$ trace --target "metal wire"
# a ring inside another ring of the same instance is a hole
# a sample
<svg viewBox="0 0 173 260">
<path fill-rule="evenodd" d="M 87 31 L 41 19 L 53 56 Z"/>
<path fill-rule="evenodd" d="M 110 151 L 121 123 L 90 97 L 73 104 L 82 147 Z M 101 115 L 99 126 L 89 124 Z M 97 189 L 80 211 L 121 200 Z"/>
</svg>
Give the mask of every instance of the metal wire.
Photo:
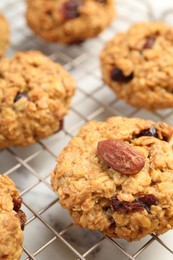
<svg viewBox="0 0 173 260">
<path fill-rule="evenodd" d="M 1 151 L 0 156 L 1 172 L 11 177 L 15 182 L 23 198 L 24 204 L 23 209 L 27 215 L 27 222 L 25 230 L 24 251 L 21 259 L 34 259 L 48 260 L 60 259 L 71 260 L 75 259 L 90 260 L 115 259 L 120 260 L 129 259 L 134 260 L 138 259 L 145 260 L 150 260 L 154 258 L 163 259 L 164 255 L 167 260 L 171 260 L 173 256 L 172 239 L 173 235 L 172 231 L 160 238 L 155 235 L 150 236 L 134 244 L 106 237 L 99 233 L 77 228 L 72 224 L 67 212 L 59 206 L 57 197 L 52 190 L 49 182 L 50 174 L 55 165 L 55 159 L 61 150 L 76 133 L 81 126 L 90 120 L 104 120 L 108 117 L 114 115 L 119 115 L 131 117 L 136 117 L 149 118 L 156 121 L 161 120 L 171 123 L 173 118 L 173 111 L 169 109 L 162 111 L 159 110 L 153 113 L 139 110 L 128 105 L 121 100 L 116 99 L 108 88 L 102 82 L 99 68 L 98 55 L 103 46 L 104 42 L 110 38 L 118 31 L 123 30 L 133 23 L 142 20 L 153 20 L 155 19 L 151 5 L 151 1 L 125 0 L 121 0 L 117 1 L 118 14 L 116 19 L 108 29 L 96 38 L 79 45 L 68 47 L 47 43 L 32 34 L 25 22 L 25 4 L 24 0 L 7 0 L 0 3 L 0 9 L 8 17 L 11 27 L 11 44 L 8 56 L 10 56 L 17 51 L 22 51 L 32 49 L 37 49 L 48 55 L 53 60 L 59 62 L 71 73 L 75 76 L 78 81 L 78 89 L 76 95 L 73 100 L 71 109 L 65 120 L 65 125 L 63 130 L 56 134 L 31 146 L 24 148 L 12 148 Z M 171 10 L 164 10 L 160 17 L 165 20 L 171 14 Z M 152 251 L 151 248 L 159 248 L 160 249 Z M 165 252 L 158 258 L 163 249 Z"/>
</svg>

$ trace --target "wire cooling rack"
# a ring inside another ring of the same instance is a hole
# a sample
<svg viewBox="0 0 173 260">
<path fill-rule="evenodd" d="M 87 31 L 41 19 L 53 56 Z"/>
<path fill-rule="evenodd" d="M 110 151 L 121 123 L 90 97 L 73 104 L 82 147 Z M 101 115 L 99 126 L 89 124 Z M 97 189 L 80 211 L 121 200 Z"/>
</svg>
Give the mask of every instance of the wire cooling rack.
<svg viewBox="0 0 173 260">
<path fill-rule="evenodd" d="M 52 136 L 26 148 L 12 148 L 0 151 L 0 171 L 12 178 L 16 184 L 23 198 L 24 204 L 23 209 L 27 215 L 27 223 L 25 228 L 24 251 L 21 259 L 60 260 L 76 260 L 80 259 L 91 260 L 143 260 L 164 259 L 169 260 L 173 259 L 173 230 L 159 237 L 152 235 L 145 238 L 138 242 L 129 243 L 123 240 L 113 239 L 104 236 L 98 232 L 94 232 L 76 227 L 72 223 L 67 211 L 61 208 L 57 201 L 57 196 L 52 190 L 50 184 L 50 175 L 55 166 L 55 159 L 62 149 L 77 132 L 80 127 L 90 120 L 104 120 L 108 117 L 114 115 L 122 115 L 130 117 L 138 117 L 151 119 L 155 121 L 163 120 L 171 124 L 173 119 L 173 109 L 159 110 L 153 113 L 143 110 L 139 110 L 126 104 L 121 100 L 117 100 L 109 89 L 102 82 L 100 73 L 98 55 L 103 46 L 104 42 L 112 37 L 117 31 L 124 30 L 129 27 L 132 23 L 142 20 L 161 19 L 171 23 L 172 22 L 171 1 L 166 0 L 162 1 L 157 0 L 151 1 L 127 0 L 121 0 L 117 1 L 117 17 L 110 27 L 96 38 L 88 41 L 80 45 L 74 45 L 69 47 L 53 44 L 49 44 L 33 35 L 27 26 L 24 15 L 25 13 L 25 2 L 22 0 L 2 0 L 0 3 L 0 10 L 5 13 L 9 20 L 11 29 L 11 45 L 7 56 L 13 55 L 17 51 L 23 51 L 33 49 L 40 50 L 54 60 L 62 64 L 78 81 L 78 88 L 75 97 L 73 98 L 71 110 L 65 118 L 64 129 Z M 158 7 L 162 4 L 162 13 L 158 13 Z M 171 4 L 166 9 L 163 9 L 167 4 Z M 150 5 L 153 1 L 154 6 Z"/>
</svg>

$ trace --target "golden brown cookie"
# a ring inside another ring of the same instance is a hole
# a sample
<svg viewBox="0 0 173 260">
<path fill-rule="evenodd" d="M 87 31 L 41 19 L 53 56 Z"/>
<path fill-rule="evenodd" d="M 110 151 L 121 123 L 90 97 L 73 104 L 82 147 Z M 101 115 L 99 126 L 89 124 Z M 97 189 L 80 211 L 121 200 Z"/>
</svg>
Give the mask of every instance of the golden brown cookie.
<svg viewBox="0 0 173 260">
<path fill-rule="evenodd" d="M 26 220 L 26 217 L 24 213 L 20 209 L 22 201 L 21 196 L 20 198 L 19 193 L 14 184 L 13 181 L 6 176 L 0 175 L 0 260 L 19 260 L 22 253 L 23 231 Z"/>
<path fill-rule="evenodd" d="M 100 56 L 103 79 L 108 86 L 115 92 L 118 98 L 122 98 L 128 103 L 134 106 L 151 110 L 173 107 L 173 28 L 161 22 L 143 22 L 132 26 L 128 31 L 117 34 L 112 40 L 107 43 Z"/>
<path fill-rule="evenodd" d="M 9 28 L 8 23 L 5 17 L 1 14 L 0 15 L 0 36 L 1 34 L 0 41 L 0 59 L 3 56 L 8 46 L 9 42 Z"/>
<path fill-rule="evenodd" d="M 114 17 L 114 8 L 112 0 L 48 0 L 37 0 L 35 1 L 31 0 L 27 0 L 27 11 L 26 16 L 28 24 L 34 32 L 46 40 L 52 42 L 56 42 L 68 44 L 71 43 L 77 43 L 85 40 L 89 38 L 94 37 L 104 30 L 110 23 Z"/>
<path fill-rule="evenodd" d="M 68 112 L 70 100 L 71 96 L 74 94 L 75 86 L 75 82 L 71 75 L 63 69 L 61 65 L 53 62 L 47 57 L 39 52 L 35 51 L 29 51 L 31 52 L 18 53 L 10 59 L 4 59 L 0 61 L 0 101 L 1 105 L 0 112 L 0 148 L 16 145 L 21 146 L 25 146 L 33 143 L 42 138 L 44 138 L 56 132 L 61 128 L 64 115 Z"/>
<path fill-rule="evenodd" d="M 171 138 L 173 134 L 173 128 L 165 123 L 161 122 L 155 123 L 151 121 L 135 118 L 131 119 L 119 117 L 113 117 L 103 122 L 99 122 L 93 121 L 82 127 L 77 136 L 72 139 L 68 145 L 61 153 L 57 160 L 57 165 L 51 177 L 51 181 L 54 191 L 58 192 L 60 204 L 69 211 L 73 219 L 74 224 L 93 230 L 98 230 L 112 237 L 123 238 L 130 241 L 139 239 L 153 232 L 157 234 L 162 234 L 173 227 L 173 147 L 171 143 Z"/>
</svg>

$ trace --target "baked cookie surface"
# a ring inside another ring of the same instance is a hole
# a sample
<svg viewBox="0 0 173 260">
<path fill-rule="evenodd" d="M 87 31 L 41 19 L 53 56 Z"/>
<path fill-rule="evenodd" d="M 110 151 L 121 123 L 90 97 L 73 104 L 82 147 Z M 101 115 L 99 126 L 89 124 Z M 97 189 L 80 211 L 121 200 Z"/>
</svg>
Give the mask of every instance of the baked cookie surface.
<svg viewBox="0 0 173 260">
<path fill-rule="evenodd" d="M 20 198 L 19 193 L 14 184 L 12 180 L 5 176 L 0 175 L 0 260 L 19 260 L 22 253 L 23 231 L 22 233 L 23 228 L 24 230 L 24 225 L 26 221 L 26 219 L 25 215 L 20 209 L 22 201 L 21 196 Z"/>
<path fill-rule="evenodd" d="M 1 14 L 0 15 L 0 36 L 1 34 L 0 41 L 0 59 L 3 56 L 8 46 L 9 42 L 9 28 L 8 23 L 5 17 Z"/>
<path fill-rule="evenodd" d="M 65 44 L 77 43 L 89 38 L 93 37 L 97 35 L 107 27 L 114 18 L 114 8 L 112 0 L 105 0 L 103 1 L 97 0 L 39 0 L 35 1 L 31 0 L 27 0 L 27 9 L 26 16 L 28 24 L 34 32 L 40 36 L 44 39 L 51 42 L 57 42 Z"/>
<path fill-rule="evenodd" d="M 23 146 L 31 144 L 42 138 L 44 138 L 58 131 L 61 127 L 63 118 L 69 109 L 70 97 L 74 94 L 75 82 L 71 75 L 63 69 L 61 65 L 53 62 L 46 56 L 36 51 L 29 51 L 31 52 L 18 53 L 10 59 L 4 59 L 0 61 L 0 72 L 1 76 L 0 81 L 0 101 L 1 105 L 0 110 L 0 148 L 3 148 L 14 145 Z"/>
<path fill-rule="evenodd" d="M 126 239 L 130 241 L 139 239 L 153 232 L 157 234 L 162 234 L 173 227 L 173 148 L 171 142 L 171 138 L 173 134 L 173 128 L 163 122 L 155 123 L 151 121 L 136 118 L 132 119 L 117 117 L 113 117 L 104 122 L 90 122 L 86 126 L 82 127 L 77 136 L 71 140 L 67 147 L 63 150 L 58 158 L 56 167 L 51 177 L 52 188 L 58 193 L 60 204 L 68 210 L 73 219 L 74 224 L 93 230 L 98 230 L 109 236 Z"/>
<path fill-rule="evenodd" d="M 173 107 L 173 28 L 172 28 L 165 24 L 160 22 L 147 23 L 143 22 L 132 26 L 127 32 L 118 33 L 112 40 L 107 43 L 100 56 L 103 79 L 108 86 L 115 92 L 118 98 L 122 98 L 128 103 L 134 106 L 151 110 Z"/>
</svg>

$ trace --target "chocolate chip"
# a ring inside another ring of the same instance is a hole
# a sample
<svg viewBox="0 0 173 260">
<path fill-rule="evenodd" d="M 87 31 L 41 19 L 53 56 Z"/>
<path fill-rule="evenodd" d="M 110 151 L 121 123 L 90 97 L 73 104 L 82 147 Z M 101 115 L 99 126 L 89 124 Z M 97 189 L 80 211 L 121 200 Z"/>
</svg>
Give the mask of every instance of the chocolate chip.
<svg viewBox="0 0 173 260">
<path fill-rule="evenodd" d="M 145 194 L 147 195 L 143 195 L 136 198 L 133 202 L 119 201 L 116 195 L 114 195 L 111 199 L 111 204 L 114 210 L 114 211 L 124 213 L 130 213 L 134 211 L 140 211 L 146 209 L 149 213 L 151 205 L 158 205 L 158 199 L 155 195 L 151 194 Z"/>
<path fill-rule="evenodd" d="M 111 73 L 111 79 L 114 81 L 125 83 L 127 83 L 133 79 L 134 75 L 133 71 L 130 75 L 126 76 L 124 75 L 122 70 L 118 68 L 114 68 Z"/>
<path fill-rule="evenodd" d="M 23 201 L 21 197 L 17 197 L 19 198 L 13 198 L 13 210 L 17 212 L 21 207 L 22 201 Z"/>
<path fill-rule="evenodd" d="M 158 134 L 156 128 L 153 126 L 149 127 L 151 128 L 141 131 L 137 136 L 137 137 L 146 136 L 152 136 L 156 138 L 158 138 Z"/>
<path fill-rule="evenodd" d="M 20 99 L 24 97 L 26 98 L 26 97 L 25 93 L 20 92 L 18 93 L 17 93 L 16 97 L 15 97 L 13 102 L 15 103 Z"/>
<path fill-rule="evenodd" d="M 24 230 L 25 225 L 26 221 L 26 217 L 25 213 L 21 210 L 19 210 L 16 212 L 19 219 L 20 219 L 21 225 L 21 229 Z"/>
<path fill-rule="evenodd" d="M 79 16 L 78 8 L 82 5 L 82 0 L 72 0 L 65 2 L 62 6 L 62 13 L 65 20 L 73 19 Z"/>
<path fill-rule="evenodd" d="M 153 46 L 156 39 L 156 36 L 152 36 L 148 38 L 145 43 L 143 47 L 143 49 L 151 49 Z"/>
</svg>

